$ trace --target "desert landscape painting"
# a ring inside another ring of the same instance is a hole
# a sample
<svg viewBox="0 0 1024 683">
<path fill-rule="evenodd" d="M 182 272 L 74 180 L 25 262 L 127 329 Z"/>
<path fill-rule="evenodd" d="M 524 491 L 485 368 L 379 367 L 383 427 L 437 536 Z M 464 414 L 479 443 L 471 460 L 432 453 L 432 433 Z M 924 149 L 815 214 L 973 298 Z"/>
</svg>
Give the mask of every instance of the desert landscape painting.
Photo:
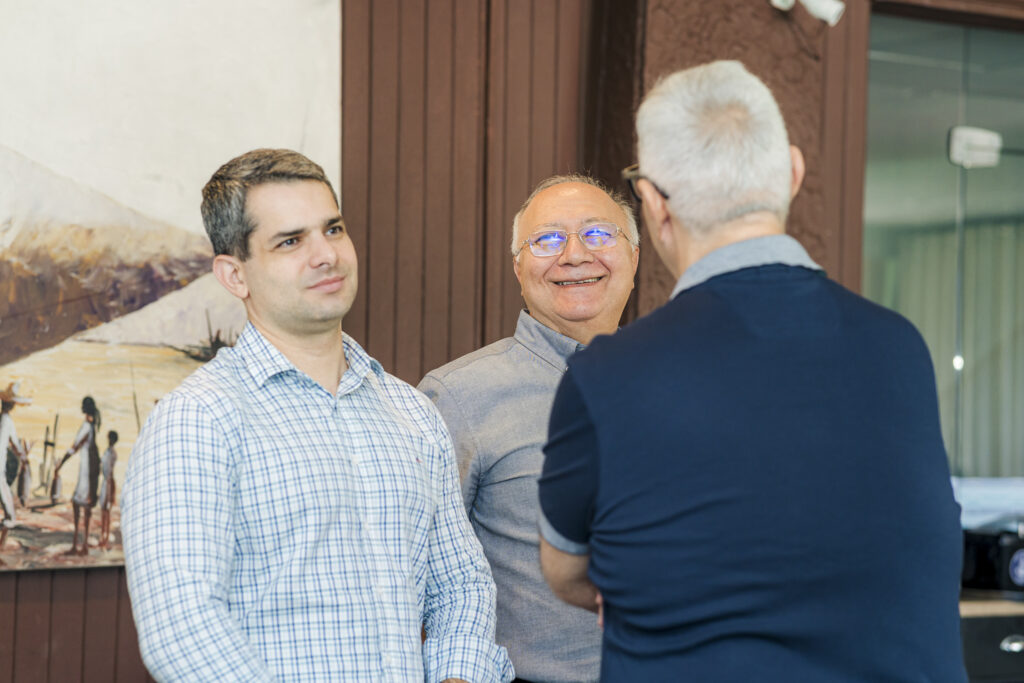
<svg viewBox="0 0 1024 683">
<path fill-rule="evenodd" d="M 195 0 L 159 4 L 101 0 L 84 5 L 42 0 L 34 3 L 9 3 L 0 10 L 0 229 L 0 395 L 9 397 L 0 427 L 17 432 L 15 443 L 0 443 L 4 499 L 0 571 L 122 564 L 119 499 L 134 443 L 153 405 L 224 345 L 231 345 L 245 324 L 244 307 L 209 274 L 212 255 L 199 213 L 200 189 L 213 172 L 227 160 L 257 146 L 294 149 L 319 162 L 336 184 L 340 173 L 340 7 L 334 0 L 228 0 L 213 4 Z M 82 484 L 101 490 L 81 500 Z M 106 512 L 101 498 L 112 491 Z"/>
</svg>

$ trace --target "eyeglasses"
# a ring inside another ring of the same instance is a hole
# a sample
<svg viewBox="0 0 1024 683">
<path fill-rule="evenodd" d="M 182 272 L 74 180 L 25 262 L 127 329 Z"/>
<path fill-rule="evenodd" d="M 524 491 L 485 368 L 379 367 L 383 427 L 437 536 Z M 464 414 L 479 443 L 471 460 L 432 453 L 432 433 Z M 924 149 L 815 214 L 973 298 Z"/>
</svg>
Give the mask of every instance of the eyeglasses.
<svg viewBox="0 0 1024 683">
<path fill-rule="evenodd" d="M 640 179 L 646 179 L 664 199 L 669 199 L 669 195 L 665 192 L 649 178 L 639 173 L 639 164 L 632 164 L 622 170 L 621 174 L 622 178 L 626 181 L 633 196 L 638 202 L 642 202 L 642 199 L 636 188 L 636 182 Z"/>
<path fill-rule="evenodd" d="M 622 230 L 616 226 L 603 224 L 591 224 L 572 232 L 560 229 L 545 230 L 536 232 L 523 241 L 512 256 L 517 257 L 524 247 L 528 245 L 532 254 L 538 257 L 549 257 L 559 255 L 565 250 L 570 235 L 575 235 L 586 248 L 591 251 L 598 251 L 615 246 L 619 234 L 624 234 Z"/>
</svg>

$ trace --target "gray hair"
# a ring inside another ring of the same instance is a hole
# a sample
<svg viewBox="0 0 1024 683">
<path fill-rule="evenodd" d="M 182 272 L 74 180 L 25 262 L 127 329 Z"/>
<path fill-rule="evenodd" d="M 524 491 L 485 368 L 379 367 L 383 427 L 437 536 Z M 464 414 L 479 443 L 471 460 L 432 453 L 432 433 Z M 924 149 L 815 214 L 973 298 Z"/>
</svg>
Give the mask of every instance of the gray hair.
<svg viewBox="0 0 1024 683">
<path fill-rule="evenodd" d="M 705 235 L 715 227 L 750 213 L 763 211 L 772 212 L 784 225 L 789 207 L 791 183 L 791 161 L 787 131 L 777 103 L 767 86 L 737 61 L 718 61 L 677 72 L 659 81 L 644 99 L 637 113 L 638 157 L 641 172 L 669 195 L 668 205 L 672 214 L 694 235 Z"/>
<path fill-rule="evenodd" d="M 520 243 L 519 237 L 519 225 L 522 217 L 536 196 L 545 190 L 557 185 L 568 183 L 579 183 L 593 186 L 607 194 L 624 213 L 627 223 L 625 231 L 632 246 L 636 249 L 640 240 L 637 223 L 631 203 L 620 193 L 610 189 L 598 180 L 583 174 L 572 173 L 551 176 L 541 181 L 533 190 L 523 203 L 514 217 L 512 228 L 511 250 L 514 256 Z"/>
<path fill-rule="evenodd" d="M 256 149 L 241 155 L 227 162 L 218 169 L 203 188 L 201 210 L 205 228 L 216 255 L 228 254 L 245 261 L 249 256 L 249 237 L 255 229 L 255 224 L 245 211 L 247 193 L 252 187 L 271 182 L 290 182 L 302 180 L 312 180 L 324 183 L 330 191 L 336 205 L 340 207 L 332 185 L 321 167 L 300 153 L 285 149 Z"/>
</svg>

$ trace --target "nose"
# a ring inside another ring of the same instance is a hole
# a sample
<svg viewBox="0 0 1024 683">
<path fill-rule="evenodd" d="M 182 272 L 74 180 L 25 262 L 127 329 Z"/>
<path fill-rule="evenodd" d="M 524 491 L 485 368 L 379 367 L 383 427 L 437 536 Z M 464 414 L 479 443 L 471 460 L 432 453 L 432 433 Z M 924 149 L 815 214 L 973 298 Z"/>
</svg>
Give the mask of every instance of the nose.
<svg viewBox="0 0 1024 683">
<path fill-rule="evenodd" d="M 593 256 L 589 249 L 584 245 L 578 234 L 574 233 L 568 233 L 565 247 L 559 257 L 559 264 L 568 265 L 578 265 L 582 263 L 593 261 Z"/>
<path fill-rule="evenodd" d="M 309 265 L 313 268 L 319 268 L 324 266 L 331 267 L 337 262 L 338 256 L 333 243 L 323 234 L 315 230 L 308 241 L 310 248 L 310 254 Z"/>
</svg>

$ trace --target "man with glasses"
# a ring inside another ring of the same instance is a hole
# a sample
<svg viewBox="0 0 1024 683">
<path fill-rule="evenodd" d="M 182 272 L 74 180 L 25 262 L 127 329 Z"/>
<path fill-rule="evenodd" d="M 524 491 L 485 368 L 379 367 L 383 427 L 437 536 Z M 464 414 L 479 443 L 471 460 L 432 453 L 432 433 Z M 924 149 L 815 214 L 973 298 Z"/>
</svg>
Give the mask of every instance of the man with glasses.
<svg viewBox="0 0 1024 683">
<path fill-rule="evenodd" d="M 497 642 L 507 648 L 520 679 L 537 682 L 594 681 L 599 677 L 600 632 L 595 615 L 560 602 L 546 585 L 539 571 L 536 481 L 541 469 L 551 403 L 569 356 L 599 335 L 615 332 L 631 291 L 638 262 L 638 233 L 630 205 L 587 176 L 571 175 L 548 178 L 534 189 L 513 220 L 511 247 L 514 271 L 520 283 L 526 307 L 520 314 L 514 335 L 469 354 L 425 375 L 419 387 L 437 404 L 452 434 L 459 463 L 465 506 L 492 568 L 497 588 Z"/>
<path fill-rule="evenodd" d="M 780 110 L 767 87 L 737 62 L 717 62 L 676 73 L 660 81 L 645 98 L 637 114 L 639 168 L 626 170 L 638 196 L 653 247 L 678 280 L 670 302 L 613 336 L 600 338 L 571 360 L 554 402 L 540 488 L 542 567 L 556 594 L 576 605 L 590 606 L 600 591 L 604 613 L 602 681 L 965 681 L 959 636 L 958 594 L 962 540 L 940 428 L 933 370 L 923 339 L 909 322 L 829 281 L 798 242 L 784 234 L 789 203 L 804 178 L 803 158 L 789 142 Z"/>
</svg>

